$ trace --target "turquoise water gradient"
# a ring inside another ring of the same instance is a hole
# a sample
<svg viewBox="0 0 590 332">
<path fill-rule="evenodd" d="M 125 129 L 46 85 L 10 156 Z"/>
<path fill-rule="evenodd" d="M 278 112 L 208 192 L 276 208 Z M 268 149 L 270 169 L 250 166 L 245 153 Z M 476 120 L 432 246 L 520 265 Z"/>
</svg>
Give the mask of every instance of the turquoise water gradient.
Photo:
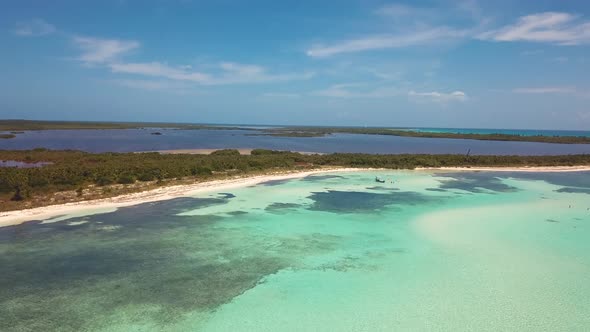
<svg viewBox="0 0 590 332">
<path fill-rule="evenodd" d="M 91 214 L 84 213 L 0 228 L 0 331 L 589 331 L 590 323 L 590 173 L 502 173 L 480 172 L 442 173 L 410 171 L 337 173 L 266 183 L 260 185 L 134 206 Z M 388 179 L 385 184 L 375 183 L 375 175 Z"/>
</svg>

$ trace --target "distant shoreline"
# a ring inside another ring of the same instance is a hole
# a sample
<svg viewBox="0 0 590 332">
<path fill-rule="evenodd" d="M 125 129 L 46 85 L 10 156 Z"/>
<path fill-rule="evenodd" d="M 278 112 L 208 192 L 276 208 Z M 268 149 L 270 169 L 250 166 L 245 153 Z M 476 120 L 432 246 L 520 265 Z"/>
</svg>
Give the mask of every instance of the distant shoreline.
<svg viewBox="0 0 590 332">
<path fill-rule="evenodd" d="M 202 154 L 207 155 L 213 152 L 218 151 L 224 149 L 170 149 L 166 150 L 142 151 L 137 153 L 151 153 L 155 152 L 163 154 Z M 254 149 L 250 148 L 231 148 L 231 150 L 237 150 L 242 155 L 250 155 Z M 288 151 L 305 155 L 317 154 L 321 155 L 326 153 L 313 152 L 301 151 Z"/>
<path fill-rule="evenodd" d="M 178 185 L 166 186 L 141 192 L 100 199 L 45 206 L 28 209 L 0 212 L 0 227 L 16 225 L 33 220 L 47 219 L 76 212 L 89 211 L 94 209 L 109 210 L 145 203 L 165 200 L 182 197 L 187 197 L 198 194 L 254 185 L 269 181 L 301 178 L 311 175 L 339 172 L 386 171 L 394 172 L 401 171 L 488 171 L 515 172 L 569 172 L 590 171 L 590 166 L 557 166 L 554 167 L 451 167 L 404 169 L 360 168 L 330 168 L 302 171 L 289 171 L 252 176 L 236 177 L 229 179 L 208 181 L 185 185 Z"/>
<path fill-rule="evenodd" d="M 414 170 L 425 170 L 458 171 L 482 171 L 505 172 L 571 172 L 590 171 L 590 166 L 524 166 L 520 167 L 431 167 L 419 167 Z"/>
<path fill-rule="evenodd" d="M 296 137 L 321 137 L 334 134 L 350 134 L 377 135 L 424 138 L 462 139 L 492 141 L 508 141 L 565 144 L 590 144 L 590 136 L 564 135 L 552 135 L 548 133 L 544 135 L 525 135 L 510 133 L 502 133 L 503 129 L 499 129 L 495 132 L 477 133 L 442 131 L 430 131 L 423 129 L 411 129 L 387 126 L 383 127 L 355 127 L 305 126 L 287 126 L 253 127 L 245 125 L 216 125 L 173 123 L 127 122 L 112 122 L 58 121 L 20 120 L 0 120 L 0 132 L 4 131 L 49 130 L 57 129 L 62 130 L 118 129 L 156 129 L 209 130 L 240 130 L 253 131 L 248 135 L 261 136 Z M 163 133 L 157 132 L 151 134 L 160 135 Z M 541 131 L 551 131 L 549 130 L 537 130 Z"/>
</svg>

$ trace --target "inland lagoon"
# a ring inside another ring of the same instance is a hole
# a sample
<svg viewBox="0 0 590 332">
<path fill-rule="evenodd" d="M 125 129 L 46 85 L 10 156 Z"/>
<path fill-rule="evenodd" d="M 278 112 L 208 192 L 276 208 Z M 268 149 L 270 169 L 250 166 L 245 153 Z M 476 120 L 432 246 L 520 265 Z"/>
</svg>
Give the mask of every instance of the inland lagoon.
<svg viewBox="0 0 590 332">
<path fill-rule="evenodd" d="M 551 173 L 408 171 L 365 171 L 361 172 L 339 172 L 263 183 L 258 185 L 148 203 L 111 210 L 89 210 L 0 228 L 0 331 L 489 331 L 588 331 L 590 323 L 590 172 Z M 385 183 L 375 183 L 375 176 L 385 179 Z"/>
</svg>

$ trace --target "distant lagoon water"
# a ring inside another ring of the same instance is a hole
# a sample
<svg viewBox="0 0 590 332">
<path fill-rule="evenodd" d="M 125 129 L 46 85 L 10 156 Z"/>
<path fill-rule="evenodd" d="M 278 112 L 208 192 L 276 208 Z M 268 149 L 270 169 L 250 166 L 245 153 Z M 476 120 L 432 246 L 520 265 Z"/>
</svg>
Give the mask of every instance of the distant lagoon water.
<svg viewBox="0 0 590 332">
<path fill-rule="evenodd" d="M 335 134 L 322 137 L 292 137 L 252 136 L 262 133 L 254 130 L 188 130 L 166 129 L 109 129 L 107 130 L 60 130 L 28 131 L 22 134 L 18 134 L 16 138 L 0 140 L 0 149 L 17 150 L 39 148 L 80 150 L 90 152 L 126 152 L 189 149 L 257 148 L 326 153 L 346 153 L 397 154 L 402 153 L 449 154 L 463 154 L 471 149 L 471 154 L 526 155 L 590 154 L 590 144 L 558 144 L 527 142 L 486 141 L 474 140 L 422 138 L 377 135 Z M 155 131 L 161 132 L 163 135 L 150 135 Z M 556 131 L 542 134 L 560 134 Z M 588 132 L 574 133 L 588 135 Z M 531 135 L 539 131 L 527 132 Z M 527 131 L 520 131 L 522 135 Z"/>
</svg>

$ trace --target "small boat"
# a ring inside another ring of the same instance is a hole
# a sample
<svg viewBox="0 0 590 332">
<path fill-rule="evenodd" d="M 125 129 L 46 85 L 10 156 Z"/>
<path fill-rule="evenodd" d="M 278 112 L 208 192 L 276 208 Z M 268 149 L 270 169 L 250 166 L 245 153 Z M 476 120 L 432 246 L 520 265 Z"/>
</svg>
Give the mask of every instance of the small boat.
<svg viewBox="0 0 590 332">
<path fill-rule="evenodd" d="M 383 183 L 387 182 L 385 180 L 378 177 L 377 178 L 376 176 L 375 181 L 379 183 Z"/>
</svg>

